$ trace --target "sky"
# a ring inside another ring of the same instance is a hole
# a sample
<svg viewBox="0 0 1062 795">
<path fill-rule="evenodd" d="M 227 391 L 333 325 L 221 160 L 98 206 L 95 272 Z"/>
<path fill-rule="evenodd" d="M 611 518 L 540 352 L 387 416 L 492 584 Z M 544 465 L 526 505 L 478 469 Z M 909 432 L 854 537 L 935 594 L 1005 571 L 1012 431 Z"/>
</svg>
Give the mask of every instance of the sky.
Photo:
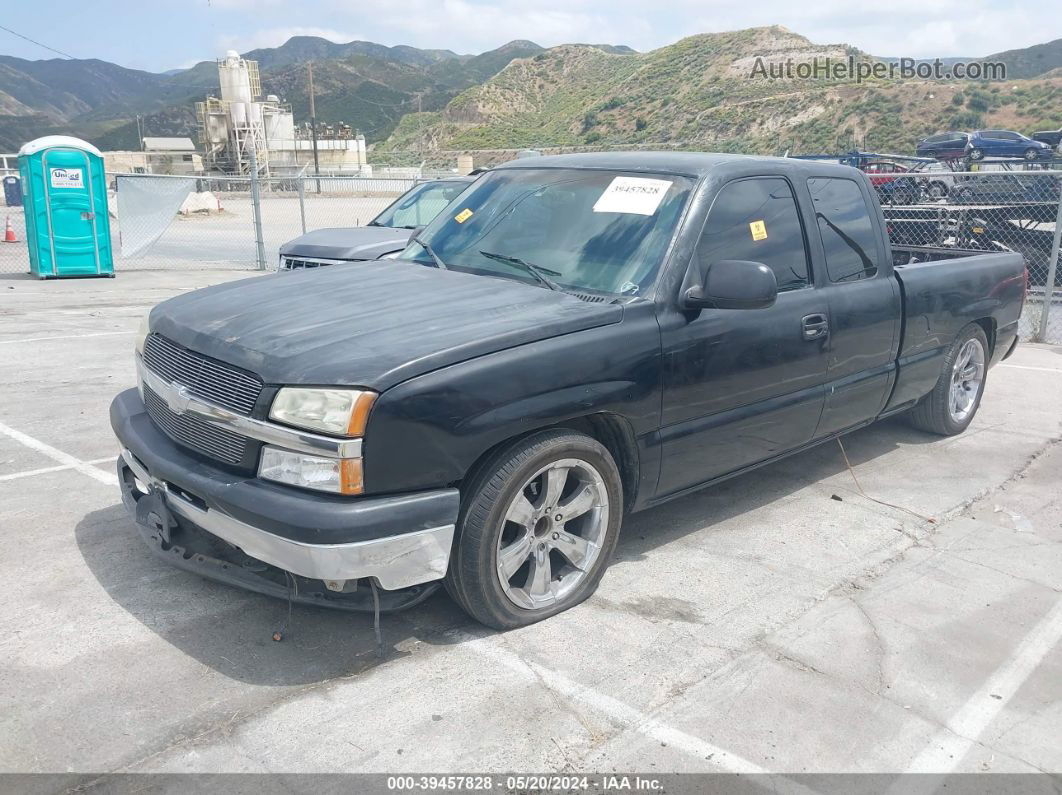
<svg viewBox="0 0 1062 795">
<path fill-rule="evenodd" d="M 819 44 L 845 43 L 874 54 L 894 57 L 979 56 L 1062 38 L 1062 14 L 1058 13 L 1058 0 L 1022 0 L 1021 4 L 992 0 L 893 0 L 873 11 L 850 0 L 760 0 L 755 3 L 713 0 L 665 0 L 651 4 L 638 0 L 301 0 L 153 0 L 138 3 L 117 0 L 41 0 L 6 4 L 0 25 L 74 57 L 104 59 L 124 66 L 158 72 L 216 58 L 228 49 L 246 50 L 280 45 L 293 35 L 317 35 L 340 43 L 357 39 L 478 54 L 514 39 L 529 39 L 545 46 L 574 42 L 624 44 L 644 52 L 693 34 L 781 24 Z M 0 53 L 31 59 L 59 57 L 47 50 L 0 29 Z"/>
</svg>

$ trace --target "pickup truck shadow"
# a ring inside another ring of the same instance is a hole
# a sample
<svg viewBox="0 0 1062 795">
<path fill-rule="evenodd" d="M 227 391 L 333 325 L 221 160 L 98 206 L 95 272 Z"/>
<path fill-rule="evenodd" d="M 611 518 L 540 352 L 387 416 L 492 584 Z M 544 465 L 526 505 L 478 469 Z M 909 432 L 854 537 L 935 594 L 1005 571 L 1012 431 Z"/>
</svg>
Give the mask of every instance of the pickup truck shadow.
<svg viewBox="0 0 1062 795">
<path fill-rule="evenodd" d="M 378 654 L 370 615 L 294 605 L 289 622 L 286 602 L 231 588 L 167 566 L 144 548 L 132 523 L 121 504 L 87 514 L 75 528 L 76 542 L 89 569 L 116 603 L 167 642 L 204 665 L 232 679 L 256 685 L 283 686 L 303 685 L 361 674 L 386 661 L 408 655 L 418 642 L 442 648 L 488 631 L 471 620 L 441 591 L 410 611 L 381 616 L 384 655 Z M 628 517 L 616 553 L 616 561 L 637 561 L 657 547 L 783 497 L 809 484 L 844 471 L 846 467 L 836 443 L 830 443 L 659 507 Z M 909 428 L 900 420 L 888 420 L 845 437 L 845 447 L 852 465 L 872 460 L 902 445 L 929 443 L 935 438 Z M 273 642 L 272 633 L 286 624 L 284 641 Z"/>
</svg>

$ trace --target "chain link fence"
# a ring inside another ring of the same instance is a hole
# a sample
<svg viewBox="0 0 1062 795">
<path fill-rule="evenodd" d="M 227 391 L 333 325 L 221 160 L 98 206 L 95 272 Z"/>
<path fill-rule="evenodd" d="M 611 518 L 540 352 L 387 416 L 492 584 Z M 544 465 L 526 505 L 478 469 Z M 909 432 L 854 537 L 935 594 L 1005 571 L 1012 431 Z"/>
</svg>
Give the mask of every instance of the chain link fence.
<svg viewBox="0 0 1062 795">
<path fill-rule="evenodd" d="M 435 164 L 422 160 L 389 168 L 376 167 L 373 177 L 333 175 L 285 177 L 175 177 L 133 174 L 108 174 L 118 270 L 207 268 L 276 269 L 280 244 L 311 230 L 364 225 L 423 178 Z M 950 171 L 941 163 L 921 164 L 908 168 L 875 169 L 874 163 L 865 168 L 882 204 L 891 241 L 901 258 L 911 261 L 966 255 L 971 252 L 1012 251 L 1022 254 L 1028 266 L 1029 288 L 1020 328 L 1022 339 L 1062 343 L 1062 274 L 1059 267 L 1059 233 L 1062 228 L 1062 172 L 1040 164 L 982 163 L 973 171 Z M 8 207 L 7 213 L 18 244 L 0 242 L 0 274 L 29 271 L 22 207 Z M 174 193 L 168 180 L 180 180 L 187 188 L 182 206 L 164 207 L 163 195 Z M 155 216 L 120 198 L 135 194 L 160 200 Z M 497 150 L 498 158 L 512 159 L 513 150 Z M 452 174 L 440 160 L 438 175 Z M 146 247 L 133 245 L 148 239 Z"/>
<path fill-rule="evenodd" d="M 950 171 L 943 167 L 905 172 L 879 173 L 871 166 L 868 175 L 882 204 L 888 233 L 898 260 L 914 262 L 986 252 L 1017 252 L 1025 258 L 1028 276 L 1028 293 L 1019 328 L 1021 339 L 1062 343 L 1062 273 L 1058 273 L 1059 235 L 1062 228 L 1062 172 L 1024 164 L 985 164 L 976 171 Z"/>
<path fill-rule="evenodd" d="M 254 186 L 250 178 L 224 178 L 194 179 L 194 188 L 182 211 L 178 212 L 148 251 L 119 263 L 120 269 L 217 267 L 259 269 L 275 269 L 278 264 L 278 249 L 285 242 L 317 228 L 363 226 L 417 182 L 416 178 L 384 178 L 349 176 L 324 176 L 320 177 L 261 177 Z M 133 175 L 117 175 L 115 179 L 116 193 L 121 196 L 123 187 L 152 177 Z M 126 234 L 135 230 L 135 223 L 123 218 L 119 209 L 117 228 Z M 125 253 L 130 247 L 116 246 L 115 250 Z"/>
</svg>

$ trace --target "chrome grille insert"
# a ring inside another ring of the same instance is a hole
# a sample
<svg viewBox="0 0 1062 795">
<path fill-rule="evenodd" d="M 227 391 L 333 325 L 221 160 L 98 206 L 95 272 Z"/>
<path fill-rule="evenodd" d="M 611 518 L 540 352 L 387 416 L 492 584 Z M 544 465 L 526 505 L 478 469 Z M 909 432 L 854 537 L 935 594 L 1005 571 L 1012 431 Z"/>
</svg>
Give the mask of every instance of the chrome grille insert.
<svg viewBox="0 0 1062 795">
<path fill-rule="evenodd" d="M 254 375 L 188 350 L 157 334 L 150 334 L 145 341 L 143 352 L 144 364 L 153 372 L 171 382 L 186 387 L 191 393 L 225 408 L 246 415 L 250 414 L 263 388 L 262 382 Z"/>
<path fill-rule="evenodd" d="M 284 256 L 282 259 L 281 270 L 292 270 L 313 269 L 338 264 L 344 264 L 351 261 L 347 260 L 293 256 Z"/>
<path fill-rule="evenodd" d="M 176 442 L 203 454 L 228 464 L 239 464 L 245 459 L 250 441 L 245 437 L 218 427 L 190 414 L 179 414 L 172 411 L 163 399 L 145 385 L 143 389 L 144 401 L 149 415 L 154 423 Z"/>
</svg>

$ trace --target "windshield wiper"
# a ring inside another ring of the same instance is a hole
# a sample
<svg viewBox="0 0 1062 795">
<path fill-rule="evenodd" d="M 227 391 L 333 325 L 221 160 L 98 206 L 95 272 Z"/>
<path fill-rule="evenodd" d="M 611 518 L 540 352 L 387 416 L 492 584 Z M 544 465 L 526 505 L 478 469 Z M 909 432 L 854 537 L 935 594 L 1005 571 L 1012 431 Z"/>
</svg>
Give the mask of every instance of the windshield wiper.
<svg viewBox="0 0 1062 795">
<path fill-rule="evenodd" d="M 413 236 L 412 241 L 422 246 L 426 252 L 430 255 L 439 269 L 444 270 L 448 270 L 448 268 L 441 258 L 437 255 L 430 245 L 416 236 Z"/>
<path fill-rule="evenodd" d="M 479 253 L 486 258 L 517 266 L 524 269 L 528 273 L 534 277 L 549 289 L 557 291 L 563 291 L 563 288 L 544 274 L 548 273 L 559 276 L 564 274 L 543 267 L 534 265 L 517 257 L 480 250 Z"/>
</svg>

